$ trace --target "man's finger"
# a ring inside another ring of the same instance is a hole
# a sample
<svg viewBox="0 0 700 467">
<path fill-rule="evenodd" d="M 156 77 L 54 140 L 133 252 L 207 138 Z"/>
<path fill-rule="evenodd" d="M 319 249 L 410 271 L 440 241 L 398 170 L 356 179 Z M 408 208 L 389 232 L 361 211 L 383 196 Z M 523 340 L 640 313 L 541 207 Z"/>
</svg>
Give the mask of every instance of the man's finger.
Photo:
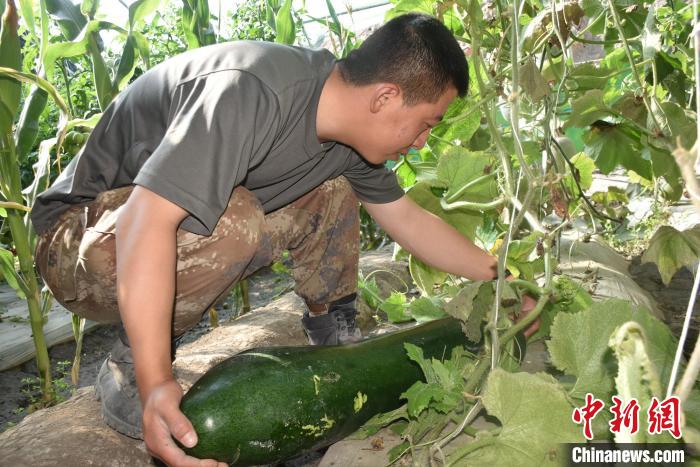
<svg viewBox="0 0 700 467">
<path fill-rule="evenodd" d="M 164 420 L 167 425 L 169 431 L 173 437 L 182 443 L 185 447 L 194 447 L 197 443 L 197 438 L 196 433 L 191 423 L 181 411 L 177 407 L 164 411 L 162 415 Z"/>
</svg>

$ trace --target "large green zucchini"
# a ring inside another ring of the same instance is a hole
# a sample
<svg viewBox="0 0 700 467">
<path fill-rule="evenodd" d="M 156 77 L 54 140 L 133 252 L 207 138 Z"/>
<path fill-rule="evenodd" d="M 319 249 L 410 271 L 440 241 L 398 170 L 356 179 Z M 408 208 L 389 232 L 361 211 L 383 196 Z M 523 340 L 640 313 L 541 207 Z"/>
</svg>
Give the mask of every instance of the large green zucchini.
<svg viewBox="0 0 700 467">
<path fill-rule="evenodd" d="M 218 364 L 200 378 L 182 399 L 181 409 L 193 424 L 199 439 L 198 444 L 186 452 L 198 458 L 211 458 L 238 465 L 251 465 L 272 463 L 327 446 L 349 435 L 375 414 L 397 408 L 401 405 L 400 394 L 423 376 L 419 367 L 407 357 L 403 343 L 409 342 L 422 348 L 426 357 L 447 358 L 455 345 L 470 345 L 463 333 L 460 322 L 451 318 L 445 318 L 350 345 L 257 348 L 242 352 Z"/>
</svg>

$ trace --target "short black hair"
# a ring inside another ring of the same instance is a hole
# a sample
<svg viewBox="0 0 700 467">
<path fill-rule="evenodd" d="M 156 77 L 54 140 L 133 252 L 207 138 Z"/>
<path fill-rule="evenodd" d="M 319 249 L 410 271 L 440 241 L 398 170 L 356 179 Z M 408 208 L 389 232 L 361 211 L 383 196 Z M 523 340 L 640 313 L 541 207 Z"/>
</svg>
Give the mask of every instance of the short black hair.
<svg viewBox="0 0 700 467">
<path fill-rule="evenodd" d="M 409 13 L 393 18 L 368 37 L 360 47 L 350 52 L 347 57 L 339 61 L 340 74 L 346 82 L 359 86 L 383 82 L 396 83 L 402 90 L 404 102 L 409 106 L 421 102 L 435 102 L 452 84 L 461 98 L 466 94 L 469 82 L 468 64 L 465 55 L 450 30 L 436 18 L 425 14 Z"/>
</svg>

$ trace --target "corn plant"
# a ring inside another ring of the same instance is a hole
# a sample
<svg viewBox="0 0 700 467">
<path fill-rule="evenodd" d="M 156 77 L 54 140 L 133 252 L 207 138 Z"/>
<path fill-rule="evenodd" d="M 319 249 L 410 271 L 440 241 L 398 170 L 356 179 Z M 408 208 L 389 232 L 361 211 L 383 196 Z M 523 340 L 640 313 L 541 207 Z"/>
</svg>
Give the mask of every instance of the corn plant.
<svg viewBox="0 0 700 467">
<path fill-rule="evenodd" d="M 7 0 L 0 37 L 0 94 L 2 98 L 0 109 L 0 205 L 3 222 L 8 224 L 14 246 L 14 253 L 0 247 L 0 268 L 9 285 L 15 289 L 19 296 L 26 299 L 28 306 L 33 339 L 36 349 L 36 360 L 40 378 L 44 403 L 51 403 L 55 395 L 52 386 L 50 362 L 43 332 L 43 327 L 51 302 L 50 295 L 42 294 L 34 268 L 33 248 L 35 236 L 29 223 L 28 213 L 30 208 L 27 197 L 24 196 L 19 175 L 19 157 L 16 141 L 20 136 L 25 137 L 20 131 L 28 122 L 25 114 L 24 126 L 14 127 L 14 121 L 20 104 L 21 82 L 34 84 L 51 96 L 61 110 L 61 122 L 64 126 L 68 119 L 67 107 L 58 93 L 47 81 L 35 75 L 21 72 L 21 52 L 18 34 L 18 14 L 13 0 Z M 37 179 L 41 179 L 41 174 L 37 174 Z"/>
</svg>

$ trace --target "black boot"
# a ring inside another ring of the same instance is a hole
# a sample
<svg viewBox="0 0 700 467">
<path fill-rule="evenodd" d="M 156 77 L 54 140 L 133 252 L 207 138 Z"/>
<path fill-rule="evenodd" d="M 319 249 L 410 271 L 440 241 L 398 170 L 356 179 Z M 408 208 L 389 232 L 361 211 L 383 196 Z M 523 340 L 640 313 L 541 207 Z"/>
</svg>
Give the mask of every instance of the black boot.
<svg viewBox="0 0 700 467">
<path fill-rule="evenodd" d="M 109 356 L 103 363 L 98 374 L 95 386 L 96 397 L 101 403 L 101 411 L 106 424 L 115 430 L 127 436 L 138 439 L 142 439 L 142 409 L 138 392 L 132 355 L 124 329 L 122 328 L 119 333 L 120 337 L 111 350 Z"/>
<path fill-rule="evenodd" d="M 122 325 L 119 331 L 119 338 L 112 348 L 108 357 L 103 363 L 98 374 L 95 386 L 96 399 L 101 402 L 101 411 L 106 424 L 115 430 L 127 436 L 137 439 L 143 439 L 142 430 L 142 410 L 136 380 L 132 354 L 125 330 Z M 183 336 L 179 336 L 171 341 L 171 362 L 175 360 L 175 348 Z"/>
<path fill-rule="evenodd" d="M 302 323 L 310 345 L 340 345 L 358 341 L 362 339 L 362 335 L 360 330 L 356 325 L 356 318 L 357 312 L 355 306 L 356 293 L 330 303 L 328 313 L 317 316 L 311 316 L 308 311 L 303 314 Z"/>
</svg>

